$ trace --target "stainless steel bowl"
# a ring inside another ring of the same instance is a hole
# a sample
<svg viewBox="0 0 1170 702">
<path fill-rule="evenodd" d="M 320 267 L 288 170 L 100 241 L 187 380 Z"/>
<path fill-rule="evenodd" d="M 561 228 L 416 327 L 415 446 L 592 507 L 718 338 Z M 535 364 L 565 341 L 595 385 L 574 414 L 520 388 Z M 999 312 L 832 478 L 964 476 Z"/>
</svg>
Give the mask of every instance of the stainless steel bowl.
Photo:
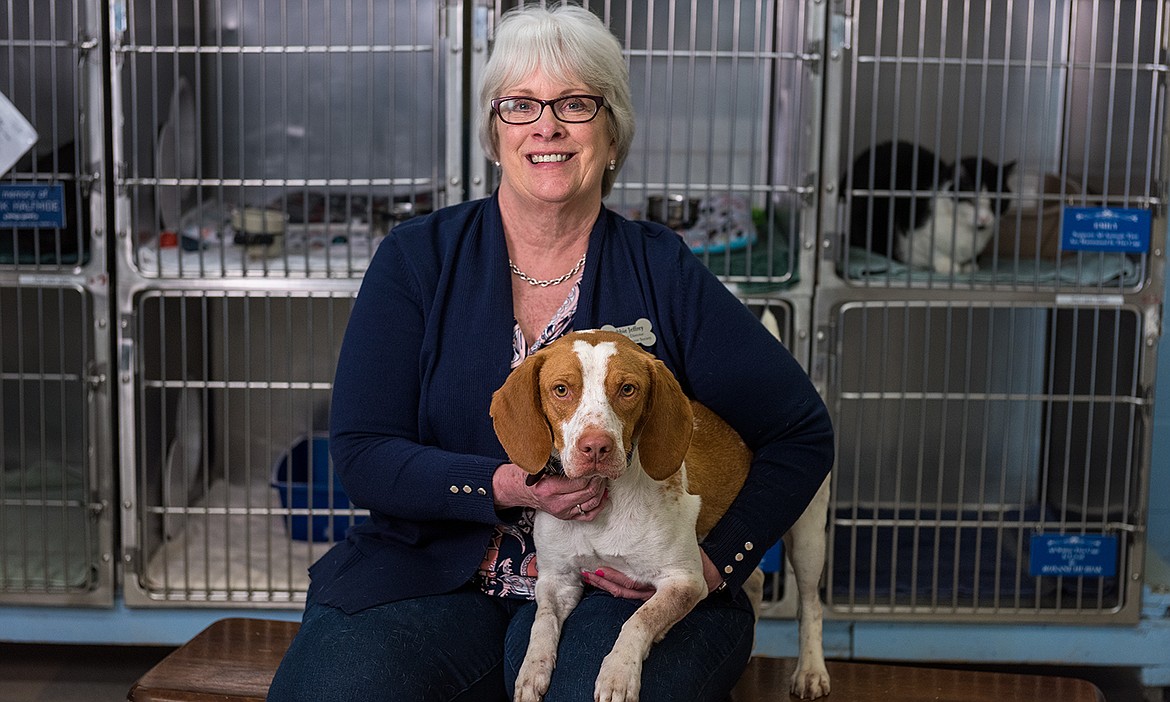
<svg viewBox="0 0 1170 702">
<path fill-rule="evenodd" d="M 676 230 L 685 229 L 693 225 L 698 217 L 701 199 L 694 197 L 688 197 L 678 194 L 648 196 L 646 217 L 651 221 L 658 222 Z"/>
</svg>

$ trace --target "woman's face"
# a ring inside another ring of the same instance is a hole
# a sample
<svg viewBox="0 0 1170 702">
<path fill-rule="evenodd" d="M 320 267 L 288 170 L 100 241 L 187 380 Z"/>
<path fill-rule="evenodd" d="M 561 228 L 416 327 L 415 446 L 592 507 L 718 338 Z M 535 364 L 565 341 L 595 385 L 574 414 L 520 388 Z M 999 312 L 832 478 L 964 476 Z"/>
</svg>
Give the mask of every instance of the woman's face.
<svg viewBox="0 0 1170 702">
<path fill-rule="evenodd" d="M 592 121 L 580 123 L 568 123 L 558 120 L 552 107 L 548 105 L 536 122 L 520 125 L 508 124 L 493 116 L 499 143 L 499 158 L 502 178 L 500 188 L 536 207 L 542 204 L 578 204 L 594 208 L 600 203 L 602 178 L 610 160 L 616 158 L 616 148 L 611 137 L 608 110 L 603 107 Z M 598 92 L 580 83 L 560 83 L 537 71 L 525 80 L 508 88 L 498 97 L 521 96 L 550 100 L 567 95 L 592 95 Z"/>
</svg>

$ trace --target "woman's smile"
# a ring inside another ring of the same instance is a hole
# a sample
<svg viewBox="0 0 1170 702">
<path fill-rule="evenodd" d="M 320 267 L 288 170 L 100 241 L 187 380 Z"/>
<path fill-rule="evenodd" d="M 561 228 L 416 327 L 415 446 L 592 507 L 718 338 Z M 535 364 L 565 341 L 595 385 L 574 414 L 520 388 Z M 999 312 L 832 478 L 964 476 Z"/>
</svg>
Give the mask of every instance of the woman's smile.
<svg viewBox="0 0 1170 702">
<path fill-rule="evenodd" d="M 535 164 L 562 163 L 572 158 L 574 154 L 566 153 L 549 153 L 545 154 L 529 154 L 529 160 Z"/>
</svg>

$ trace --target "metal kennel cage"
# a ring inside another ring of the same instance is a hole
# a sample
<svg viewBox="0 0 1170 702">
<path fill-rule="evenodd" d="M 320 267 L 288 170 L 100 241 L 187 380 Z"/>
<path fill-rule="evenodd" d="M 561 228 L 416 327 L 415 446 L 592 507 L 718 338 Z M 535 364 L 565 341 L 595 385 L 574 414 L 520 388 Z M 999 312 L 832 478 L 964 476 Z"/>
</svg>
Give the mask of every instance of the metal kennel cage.
<svg viewBox="0 0 1170 702">
<path fill-rule="evenodd" d="M 821 251 L 814 305 L 814 368 L 823 369 L 824 389 L 839 432 L 825 597 L 833 616 L 898 619 L 1132 622 L 1138 620 L 1144 559 L 1153 387 L 1161 313 L 1166 222 L 1165 2 L 978 1 L 970 2 L 835 2 L 825 112 L 841 119 L 825 122 Z M 944 249 L 976 230 L 959 224 L 959 202 L 977 195 L 947 186 L 942 169 L 967 156 L 1015 166 L 982 194 L 997 216 L 973 265 L 938 267 L 897 250 L 897 209 L 929 208 L 942 213 L 915 236 Z M 862 158 L 898 141 L 926 147 L 937 159 Z M 907 187 L 909 175 L 926 177 Z"/>
<path fill-rule="evenodd" d="M 307 587 L 307 567 L 364 514 L 353 510 L 332 471 L 325 437 L 334 362 L 351 303 L 372 253 L 394 223 L 464 197 L 460 164 L 451 160 L 450 112 L 461 117 L 461 81 L 449 82 L 448 55 L 460 52 L 461 31 L 445 5 L 412 0 L 318 2 L 235 0 L 188 3 L 123 2 L 112 20 L 112 103 L 118 118 L 112 146 L 118 162 L 117 256 L 122 470 L 122 554 L 126 602 L 131 605 L 296 607 Z"/>
<path fill-rule="evenodd" d="M 79 0 L 56 3 L 8 3 L 0 18 L 0 112 L 5 158 L 0 175 L 0 602 L 18 604 L 110 605 L 114 598 L 114 471 L 112 467 L 108 285 L 104 238 L 102 63 L 99 3 Z"/>
<path fill-rule="evenodd" d="M 330 466 L 326 434 L 333 366 L 352 300 L 351 292 L 277 290 L 264 292 L 145 291 L 135 302 L 134 409 L 133 455 L 139 467 L 133 482 L 138 509 L 133 532 L 123 535 L 131 566 L 125 586 L 128 602 L 289 605 L 307 590 L 307 567 L 365 513 L 351 507 Z"/>
<path fill-rule="evenodd" d="M 43 6 L 31 2 L 9 6 L 0 34 L 0 92 L 8 106 L 5 112 L 6 157 L 16 144 L 28 150 L 11 155 L 18 158 L 3 175 L 5 188 L 0 226 L 0 270 L 29 269 L 71 271 L 86 265 L 94 254 L 91 194 L 97 181 L 97 167 L 102 145 L 100 20 L 97 2 L 74 1 Z"/>
<path fill-rule="evenodd" d="M 1148 471 L 1151 380 L 1144 349 L 1155 333 L 1141 307 L 1053 306 L 1035 302 L 856 300 L 834 306 L 833 386 L 830 398 L 839 434 L 826 597 L 834 611 L 854 615 L 935 615 L 949 618 L 1136 617 L 1140 584 L 1130 574 L 1142 572 L 1144 481 Z"/>
<path fill-rule="evenodd" d="M 992 290 L 1135 291 L 1151 284 L 1154 251 L 1149 232 L 1161 233 L 1164 203 L 1164 90 L 1166 6 L 1160 1 L 1114 2 L 1051 0 L 1028 3 L 981 0 L 973 2 L 837 2 L 833 24 L 837 59 L 831 63 L 826 113 L 840 115 L 840 122 L 827 122 L 824 170 L 826 239 L 825 278 L 862 288 L 980 288 Z M 1142 235 L 1129 242 L 1105 236 L 1081 237 L 1068 207 L 1113 211 L 1142 217 Z M 900 249 L 900 232 L 919 226 L 913 239 L 930 252 L 961 251 L 952 261 L 929 262 Z M 929 219 L 921 214 L 928 208 L 944 213 L 978 197 L 995 219 L 974 227 L 969 212 Z M 965 165 L 968 179 L 947 172 Z M 890 157 L 890 145 L 904 157 Z"/>
<path fill-rule="evenodd" d="M 240 2 L 167 3 L 127 2 L 114 20 L 115 104 L 123 119 L 114 147 L 122 164 L 120 230 L 127 243 L 128 274 L 146 279 L 359 278 L 377 243 L 394 222 L 428 211 L 446 199 L 445 111 L 450 105 L 441 46 L 447 24 L 436 3 L 416 0 L 320 3 L 293 0 Z"/>
<path fill-rule="evenodd" d="M 0 474 L 0 602 L 62 604 L 107 604 L 112 601 L 112 507 L 110 498 L 114 475 L 98 451 L 108 451 L 108 437 L 103 434 L 109 416 L 99 404 L 105 379 L 97 364 L 97 340 L 91 328 L 96 314 L 94 297 L 81 287 L 61 288 L 2 285 L 0 291 L 0 429 L 0 456 L 3 462 Z"/>
</svg>

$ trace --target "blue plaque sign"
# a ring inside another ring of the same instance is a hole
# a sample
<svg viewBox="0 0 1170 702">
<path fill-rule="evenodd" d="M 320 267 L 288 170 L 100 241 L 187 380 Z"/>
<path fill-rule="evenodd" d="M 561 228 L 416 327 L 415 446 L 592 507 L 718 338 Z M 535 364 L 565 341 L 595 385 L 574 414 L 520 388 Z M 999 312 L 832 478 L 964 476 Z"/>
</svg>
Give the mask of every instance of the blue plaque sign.
<svg viewBox="0 0 1170 702">
<path fill-rule="evenodd" d="M 55 228 L 60 229 L 66 227 L 65 214 L 64 190 L 62 184 L 43 185 L 33 184 L 2 184 L 0 188 L 0 227 L 27 228 Z"/>
<path fill-rule="evenodd" d="M 1030 573 L 1034 576 L 1112 577 L 1116 575 L 1118 546 L 1117 536 L 1096 535 L 1034 534 L 1031 538 Z"/>
<path fill-rule="evenodd" d="M 1065 207 L 1063 211 L 1061 237 L 1061 248 L 1065 251 L 1116 252 L 1125 253 L 1145 253 L 1149 251 L 1152 219 L 1150 210 L 1123 208 Z"/>
</svg>

